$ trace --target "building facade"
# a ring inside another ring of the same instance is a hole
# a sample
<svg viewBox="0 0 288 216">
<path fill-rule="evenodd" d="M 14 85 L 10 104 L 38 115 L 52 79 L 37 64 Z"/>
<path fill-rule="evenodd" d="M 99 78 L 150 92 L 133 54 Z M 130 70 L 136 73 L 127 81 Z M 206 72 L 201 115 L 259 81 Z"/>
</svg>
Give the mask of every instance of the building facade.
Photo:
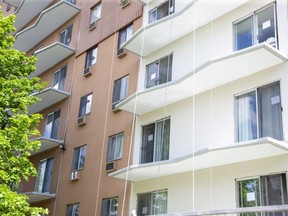
<svg viewBox="0 0 288 216">
<path fill-rule="evenodd" d="M 28 195 L 31 205 L 48 208 L 50 215 L 108 215 L 120 213 L 127 216 L 129 207 L 130 182 L 108 177 L 108 173 L 117 168 L 125 167 L 130 163 L 128 153 L 132 144 L 131 138 L 134 118 L 132 114 L 115 108 L 116 104 L 136 91 L 137 75 L 139 68 L 139 57 L 132 53 L 119 47 L 135 32 L 141 27 L 143 6 L 138 0 L 120 1 L 88 1 L 80 0 L 74 1 L 50 0 L 37 2 L 28 0 L 18 1 L 8 1 L 1 1 L 3 14 L 7 15 L 11 13 L 16 13 L 15 49 L 26 52 L 28 56 L 33 55 L 38 58 L 37 69 L 30 77 L 37 76 L 47 84 L 44 90 L 34 94 L 42 100 L 28 109 L 30 113 L 40 113 L 44 116 L 39 126 L 41 136 L 33 138 L 41 141 L 41 149 L 32 155 L 30 159 L 38 170 L 38 176 L 20 184 L 18 191 Z"/>
<path fill-rule="evenodd" d="M 287 88 L 288 20 L 288 3 L 284 0 L 224 0 L 220 1 L 206 0 L 157 0 L 47 1 L 38 5 L 32 13 L 32 1 L 4 0 L 2 11 L 16 12 L 16 48 L 38 57 L 37 70 L 30 76 L 37 76 L 48 83 L 46 90 L 35 94 L 43 100 L 30 108 L 30 112 L 41 112 L 44 117 L 39 127 L 42 134 L 40 152 L 35 153 L 31 158 L 38 170 L 38 176 L 21 185 L 19 191 L 27 194 L 32 205 L 47 207 L 52 215 L 164 215 L 231 214 L 248 213 L 253 215 L 270 212 L 269 215 L 286 215 L 288 210 L 287 184 L 288 128 L 287 116 L 288 110 Z"/>
</svg>

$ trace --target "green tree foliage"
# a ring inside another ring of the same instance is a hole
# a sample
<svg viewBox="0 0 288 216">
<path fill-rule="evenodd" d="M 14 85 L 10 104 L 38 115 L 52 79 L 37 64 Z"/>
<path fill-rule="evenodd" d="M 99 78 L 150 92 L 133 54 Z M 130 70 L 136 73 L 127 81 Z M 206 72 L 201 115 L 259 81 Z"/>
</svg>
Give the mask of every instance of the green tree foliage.
<svg viewBox="0 0 288 216">
<path fill-rule="evenodd" d="M 30 206 L 27 201 L 27 196 L 19 194 L 12 190 L 18 187 L 21 179 L 28 180 L 30 176 L 35 176 L 37 173 L 35 168 L 28 158 L 32 152 L 37 150 L 40 146 L 39 141 L 30 141 L 31 137 L 40 134 L 36 128 L 41 118 L 41 114 L 28 115 L 28 107 L 37 102 L 37 98 L 30 94 L 40 90 L 44 87 L 39 84 L 39 78 L 27 78 L 35 69 L 36 57 L 27 57 L 24 53 L 14 49 L 13 46 L 15 40 L 11 33 L 15 31 L 13 24 L 15 20 L 15 15 L 4 17 L 0 9 L 0 215 L 15 215 L 19 216 L 36 215 L 47 213 L 47 210 Z"/>
</svg>

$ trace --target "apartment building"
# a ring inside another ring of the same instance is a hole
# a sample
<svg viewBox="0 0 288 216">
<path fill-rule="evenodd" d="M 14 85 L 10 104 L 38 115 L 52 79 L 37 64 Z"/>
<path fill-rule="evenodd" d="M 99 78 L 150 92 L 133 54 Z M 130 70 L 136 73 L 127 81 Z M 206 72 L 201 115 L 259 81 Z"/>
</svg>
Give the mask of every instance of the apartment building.
<svg viewBox="0 0 288 216">
<path fill-rule="evenodd" d="M 30 158 L 39 170 L 38 176 L 27 183 L 23 183 L 18 190 L 29 195 L 31 204 L 50 208 L 50 215 L 129 215 L 138 216 L 164 214 L 190 215 L 209 214 L 233 214 L 246 213 L 250 215 L 271 214 L 279 216 L 287 213 L 287 158 L 288 100 L 285 94 L 288 90 L 287 64 L 288 44 L 288 3 L 284 0 L 220 0 L 149 0 L 109 1 L 47 1 L 31 12 L 32 1 L 5 0 L 2 10 L 13 11 L 13 7 L 18 7 L 15 12 L 29 17 L 16 20 L 17 31 L 15 47 L 39 58 L 34 75 L 49 83 L 47 89 L 36 94 L 43 101 L 30 108 L 31 112 L 40 112 L 45 116 L 40 125 L 42 149 Z M 7 4 L 13 5 L 12 9 L 6 8 Z"/>
<path fill-rule="evenodd" d="M 37 68 L 31 77 L 37 76 L 47 84 L 44 90 L 34 94 L 42 100 L 28 109 L 30 113 L 40 113 L 44 116 L 39 126 L 41 136 L 33 138 L 41 141 L 41 147 L 38 152 L 34 152 L 30 159 L 38 170 L 38 175 L 27 182 L 22 182 L 17 191 L 28 195 L 31 205 L 48 208 L 50 215 L 65 215 L 69 216 L 84 215 L 114 215 L 119 214 L 128 215 L 130 198 L 130 182 L 108 177 L 108 172 L 129 166 L 130 162 L 129 152 L 132 147 L 132 134 L 134 115 L 116 108 L 118 103 L 136 91 L 137 79 L 139 67 L 139 57 L 132 53 L 121 48 L 122 44 L 135 32 L 142 26 L 142 20 L 143 4 L 137 0 L 117 0 L 113 1 L 87 0 L 47 0 L 43 1 L 23 0 L 3 0 L 1 4 L 3 13 L 7 15 L 12 13 L 16 14 L 15 48 L 28 54 L 38 57 Z"/>
<path fill-rule="evenodd" d="M 288 3 L 283 0 L 226 0 L 217 1 L 203 0 L 196 1 L 188 0 L 140 0 L 145 4 L 143 12 L 143 26 L 126 41 L 122 47 L 140 56 L 137 91 L 121 102 L 116 107 L 136 115 L 134 143 L 132 164 L 109 174 L 109 176 L 132 182 L 129 210 L 132 215 L 174 214 L 178 215 L 225 214 L 229 213 L 235 215 L 240 213 L 255 212 L 246 215 L 259 215 L 264 212 L 270 215 L 287 215 L 287 158 L 288 154 L 287 136 L 288 126 L 287 115 L 288 111 L 287 88 L 288 78 L 287 74 L 288 68 L 287 60 L 288 48 Z"/>
</svg>

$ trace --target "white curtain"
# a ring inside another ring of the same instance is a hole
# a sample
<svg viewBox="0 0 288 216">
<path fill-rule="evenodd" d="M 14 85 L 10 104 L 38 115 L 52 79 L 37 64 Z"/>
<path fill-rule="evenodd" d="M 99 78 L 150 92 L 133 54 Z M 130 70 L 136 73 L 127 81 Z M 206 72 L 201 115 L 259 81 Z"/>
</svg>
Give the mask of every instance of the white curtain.
<svg viewBox="0 0 288 216">
<path fill-rule="evenodd" d="M 256 98 L 255 91 L 239 96 L 236 98 L 237 118 L 237 137 L 239 142 L 244 141 L 255 139 L 257 138 L 257 125 L 256 104 Z"/>
</svg>

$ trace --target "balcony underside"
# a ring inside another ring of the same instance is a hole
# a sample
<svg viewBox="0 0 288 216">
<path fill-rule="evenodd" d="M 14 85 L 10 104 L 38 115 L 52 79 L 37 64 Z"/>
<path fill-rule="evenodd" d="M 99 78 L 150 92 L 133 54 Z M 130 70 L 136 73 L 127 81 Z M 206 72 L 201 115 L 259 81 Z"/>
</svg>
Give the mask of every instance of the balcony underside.
<svg viewBox="0 0 288 216">
<path fill-rule="evenodd" d="M 182 37 L 189 33 L 193 32 L 198 28 L 212 21 L 234 9 L 249 1 L 250 0 L 224 0 L 218 1 L 214 3 L 210 0 L 195 0 L 190 3 L 183 9 L 176 13 L 161 19 L 153 23 L 147 25 L 138 30 L 122 47 L 131 51 L 141 56 L 146 56 Z M 207 14 L 214 15 L 212 16 L 207 15 Z M 147 2 L 143 0 L 142 2 Z M 165 30 L 165 33 L 162 31 Z M 202 14 L 206 14 L 205 16 Z"/>
<path fill-rule="evenodd" d="M 28 203 L 35 203 L 49 200 L 55 198 L 55 193 L 51 194 L 52 193 L 47 193 L 31 192 L 26 192 L 28 193 L 23 193 L 28 196 L 29 200 L 28 198 Z"/>
<path fill-rule="evenodd" d="M 29 114 L 31 114 L 39 112 L 44 109 L 49 107 L 63 100 L 68 97 L 69 97 L 70 93 L 66 92 L 50 87 L 38 93 L 32 94 L 35 96 L 41 99 L 41 100 L 32 106 L 28 108 Z"/>
<path fill-rule="evenodd" d="M 56 147 L 60 144 L 64 142 L 63 140 L 59 140 L 50 138 L 48 138 L 41 136 L 42 137 L 38 137 L 32 140 L 39 140 L 41 143 L 41 145 L 38 151 L 37 152 L 33 152 L 32 155 L 34 155 L 45 151 Z"/>
<path fill-rule="evenodd" d="M 147 89 L 139 91 L 129 97 L 118 104 L 116 107 L 123 110 L 140 115 L 157 109 L 162 107 L 182 100 L 206 91 L 245 77 L 287 61 L 287 57 L 274 48 L 267 44 L 263 43 L 237 52 L 235 52 L 230 55 L 217 59 L 211 60 L 189 73 L 184 77 L 178 80 Z"/>
<path fill-rule="evenodd" d="M 14 25 L 17 33 L 19 31 L 26 25 L 52 2 L 54 1 L 52 0 L 38 1 L 36 5 L 35 2 L 35 0 L 22 0 L 14 14 L 16 15 L 16 19 Z M 33 10 L 30 9 L 33 8 Z"/>
<path fill-rule="evenodd" d="M 166 176 L 189 172 L 202 169 L 209 168 L 236 163 L 239 163 L 247 161 L 261 159 L 271 157 L 288 153 L 288 144 L 271 138 L 261 138 L 261 139 L 238 143 L 222 147 L 208 148 L 182 157 L 165 161 L 143 164 L 132 165 L 126 168 L 110 173 L 109 176 L 121 179 L 126 179 L 135 182 Z"/>
<path fill-rule="evenodd" d="M 4 0 L 4 2 L 8 4 L 13 6 L 14 7 L 18 7 L 22 1 L 23 0 Z"/>
<path fill-rule="evenodd" d="M 38 76 L 40 75 L 44 72 L 58 63 L 62 61 L 75 53 L 75 49 L 74 49 L 63 44 L 59 42 L 55 42 L 55 43 L 36 51 L 34 55 L 38 60 L 36 64 L 36 70 L 29 76 L 32 77 Z"/>
<path fill-rule="evenodd" d="M 41 12 L 35 23 L 29 27 L 19 32 L 15 36 L 16 40 L 14 44 L 14 48 L 24 52 L 26 52 L 36 45 L 44 39 L 58 28 L 69 20 L 77 14 L 80 10 L 78 7 L 64 0 L 63 0 Z"/>
</svg>

